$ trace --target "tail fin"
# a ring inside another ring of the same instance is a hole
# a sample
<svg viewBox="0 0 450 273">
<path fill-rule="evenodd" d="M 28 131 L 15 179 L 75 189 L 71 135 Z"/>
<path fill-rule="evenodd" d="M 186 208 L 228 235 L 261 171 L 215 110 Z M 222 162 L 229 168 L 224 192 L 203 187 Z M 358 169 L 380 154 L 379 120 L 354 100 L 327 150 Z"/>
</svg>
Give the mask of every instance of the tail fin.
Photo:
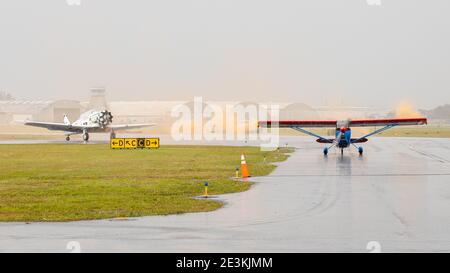
<svg viewBox="0 0 450 273">
<path fill-rule="evenodd" d="M 68 115 L 64 115 L 64 124 L 66 125 L 70 125 L 71 124 L 67 116 Z"/>
</svg>

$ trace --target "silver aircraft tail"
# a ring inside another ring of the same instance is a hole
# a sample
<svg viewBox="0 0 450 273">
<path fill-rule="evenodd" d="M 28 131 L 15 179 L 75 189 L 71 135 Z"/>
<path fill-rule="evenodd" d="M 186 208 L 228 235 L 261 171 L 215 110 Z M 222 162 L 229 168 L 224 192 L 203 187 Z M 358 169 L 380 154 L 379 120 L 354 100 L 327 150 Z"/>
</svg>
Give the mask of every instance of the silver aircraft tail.
<svg viewBox="0 0 450 273">
<path fill-rule="evenodd" d="M 68 119 L 67 115 L 64 115 L 64 124 L 66 125 L 70 125 L 71 124 L 69 119 Z"/>
</svg>

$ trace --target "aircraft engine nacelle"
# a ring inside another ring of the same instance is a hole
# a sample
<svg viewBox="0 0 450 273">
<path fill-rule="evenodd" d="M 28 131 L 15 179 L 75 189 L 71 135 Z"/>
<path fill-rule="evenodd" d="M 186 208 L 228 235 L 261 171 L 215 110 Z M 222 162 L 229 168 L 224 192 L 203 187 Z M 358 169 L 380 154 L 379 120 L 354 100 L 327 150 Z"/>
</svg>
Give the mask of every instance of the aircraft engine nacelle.
<svg viewBox="0 0 450 273">
<path fill-rule="evenodd" d="M 111 123 L 112 123 L 113 119 L 111 112 L 104 110 L 106 111 L 103 111 L 98 114 L 97 121 L 101 127 L 104 127 Z"/>
</svg>

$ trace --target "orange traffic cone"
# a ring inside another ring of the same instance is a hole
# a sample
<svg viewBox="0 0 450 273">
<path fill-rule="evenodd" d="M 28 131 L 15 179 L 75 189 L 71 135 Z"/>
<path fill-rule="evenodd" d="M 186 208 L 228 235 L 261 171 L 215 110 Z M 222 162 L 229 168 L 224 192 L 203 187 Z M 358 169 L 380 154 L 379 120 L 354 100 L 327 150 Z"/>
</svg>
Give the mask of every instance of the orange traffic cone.
<svg viewBox="0 0 450 273">
<path fill-rule="evenodd" d="M 246 161 L 244 154 L 242 154 L 241 157 L 241 177 L 244 178 L 250 177 Z"/>
</svg>

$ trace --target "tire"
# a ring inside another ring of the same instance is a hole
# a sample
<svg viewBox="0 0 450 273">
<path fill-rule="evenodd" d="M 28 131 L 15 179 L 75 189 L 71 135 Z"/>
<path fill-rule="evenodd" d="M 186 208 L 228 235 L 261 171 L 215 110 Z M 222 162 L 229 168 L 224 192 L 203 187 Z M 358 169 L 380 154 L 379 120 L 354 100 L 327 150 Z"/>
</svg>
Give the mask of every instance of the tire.
<svg viewBox="0 0 450 273">
<path fill-rule="evenodd" d="M 70 136 L 67 136 L 66 139 L 67 142 L 71 141 L 70 140 Z"/>
<path fill-rule="evenodd" d="M 89 141 L 89 134 L 85 133 L 87 134 L 83 134 L 83 139 L 85 142 Z"/>
</svg>

